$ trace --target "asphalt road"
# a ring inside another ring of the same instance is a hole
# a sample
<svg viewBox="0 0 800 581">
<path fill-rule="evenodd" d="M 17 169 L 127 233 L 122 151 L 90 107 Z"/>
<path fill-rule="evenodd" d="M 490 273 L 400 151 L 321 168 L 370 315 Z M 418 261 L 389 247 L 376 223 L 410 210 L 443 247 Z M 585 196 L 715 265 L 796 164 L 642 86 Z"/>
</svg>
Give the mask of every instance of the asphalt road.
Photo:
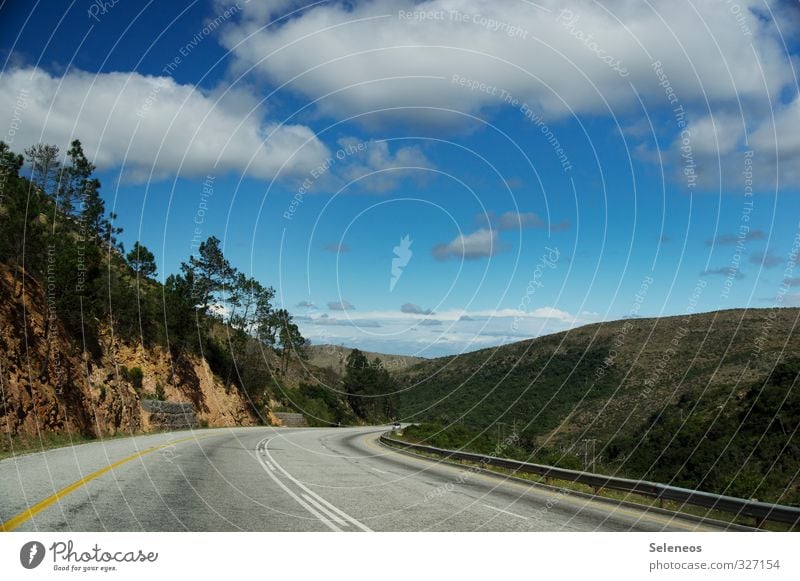
<svg viewBox="0 0 800 581">
<path fill-rule="evenodd" d="M 237 428 L 155 434 L 86 444 L 0 460 L 0 520 L 6 530 L 75 531 L 594 531 L 690 531 L 715 529 L 691 521 L 564 494 L 399 453 L 379 445 L 377 436 L 387 428 Z"/>
</svg>

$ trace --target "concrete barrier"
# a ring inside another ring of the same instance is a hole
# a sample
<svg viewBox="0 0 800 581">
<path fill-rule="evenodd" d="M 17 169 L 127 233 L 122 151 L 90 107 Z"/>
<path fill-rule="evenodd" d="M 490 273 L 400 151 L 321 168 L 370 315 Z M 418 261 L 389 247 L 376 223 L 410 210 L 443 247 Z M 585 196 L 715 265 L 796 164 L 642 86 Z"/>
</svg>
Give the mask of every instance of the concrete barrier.
<svg viewBox="0 0 800 581">
<path fill-rule="evenodd" d="M 288 427 L 305 427 L 308 425 L 303 414 L 299 413 L 274 412 L 273 415 L 280 420 L 283 426 Z"/>
<path fill-rule="evenodd" d="M 149 423 L 156 428 L 172 430 L 191 428 L 196 428 L 198 424 L 197 418 L 192 404 L 188 403 L 177 403 L 148 399 L 144 399 L 140 401 L 141 407 L 144 412 L 149 414 Z"/>
</svg>

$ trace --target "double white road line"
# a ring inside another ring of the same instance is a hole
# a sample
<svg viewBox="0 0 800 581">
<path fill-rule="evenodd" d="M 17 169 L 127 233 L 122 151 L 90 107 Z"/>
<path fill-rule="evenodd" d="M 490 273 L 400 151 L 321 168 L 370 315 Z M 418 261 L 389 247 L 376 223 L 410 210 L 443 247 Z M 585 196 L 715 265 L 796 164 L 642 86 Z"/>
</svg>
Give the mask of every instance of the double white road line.
<svg viewBox="0 0 800 581">
<path fill-rule="evenodd" d="M 273 459 L 268 448 L 269 444 L 274 437 L 270 437 L 260 441 L 256 448 L 256 456 L 259 462 L 269 476 L 275 482 L 300 505 L 311 514 L 331 529 L 341 533 L 344 527 L 353 526 L 365 532 L 373 532 L 370 528 L 332 504 L 311 490 L 290 474 Z M 282 482 L 278 476 L 278 472 L 282 473 L 288 480 L 299 488 L 302 492 L 297 494 Z"/>
</svg>

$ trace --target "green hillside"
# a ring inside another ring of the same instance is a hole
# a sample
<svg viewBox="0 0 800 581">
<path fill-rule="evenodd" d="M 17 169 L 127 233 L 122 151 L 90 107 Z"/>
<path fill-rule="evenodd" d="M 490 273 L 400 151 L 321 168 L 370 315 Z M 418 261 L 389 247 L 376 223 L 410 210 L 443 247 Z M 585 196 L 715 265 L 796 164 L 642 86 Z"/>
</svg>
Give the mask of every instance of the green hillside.
<svg viewBox="0 0 800 581">
<path fill-rule="evenodd" d="M 634 319 L 598 324 L 511 345 L 419 363 L 397 378 L 405 388 L 397 404 L 403 418 L 424 424 L 410 431 L 411 437 L 443 445 L 457 445 L 488 453 L 515 429 L 521 439 L 502 453 L 574 467 L 582 466 L 588 439 L 596 439 L 597 470 L 749 497 L 796 502 L 800 501 L 797 476 L 800 460 L 796 438 L 800 420 L 800 396 L 796 385 L 800 336 L 796 331 L 800 308 L 733 310 L 680 317 Z"/>
</svg>

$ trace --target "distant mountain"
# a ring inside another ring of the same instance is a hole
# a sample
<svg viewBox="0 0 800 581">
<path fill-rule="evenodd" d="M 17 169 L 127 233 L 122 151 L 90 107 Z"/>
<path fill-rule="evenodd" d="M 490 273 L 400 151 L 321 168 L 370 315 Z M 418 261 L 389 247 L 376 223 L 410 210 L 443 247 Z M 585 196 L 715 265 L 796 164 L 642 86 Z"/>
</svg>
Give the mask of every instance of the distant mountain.
<svg viewBox="0 0 800 581">
<path fill-rule="evenodd" d="M 324 344 L 322 345 L 312 345 L 306 348 L 309 363 L 318 367 L 332 369 L 341 375 L 344 374 L 347 358 L 353 349 L 338 345 Z M 391 372 L 399 372 L 426 360 L 425 358 L 362 351 L 371 362 L 376 358 L 380 359 L 382 367 Z"/>
</svg>

